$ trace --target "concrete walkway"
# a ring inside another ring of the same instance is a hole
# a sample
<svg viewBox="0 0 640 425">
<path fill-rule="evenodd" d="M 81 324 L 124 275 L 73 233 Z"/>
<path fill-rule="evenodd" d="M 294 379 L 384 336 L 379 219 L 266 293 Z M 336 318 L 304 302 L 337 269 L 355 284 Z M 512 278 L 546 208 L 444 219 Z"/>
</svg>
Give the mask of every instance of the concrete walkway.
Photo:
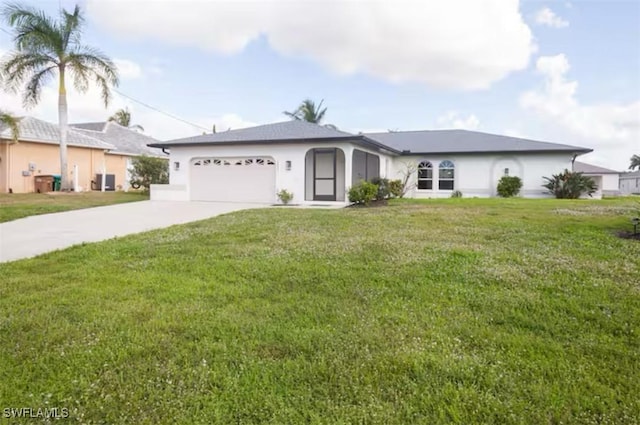
<svg viewBox="0 0 640 425">
<path fill-rule="evenodd" d="M 222 214 L 245 209 L 269 207 L 269 205 L 216 202 L 181 202 L 159 201 L 142 201 L 57 213 L 33 216 L 0 224 L 0 263 L 31 257 L 85 242 L 95 242 L 110 239 L 114 237 L 127 235 L 213 217 Z"/>
</svg>

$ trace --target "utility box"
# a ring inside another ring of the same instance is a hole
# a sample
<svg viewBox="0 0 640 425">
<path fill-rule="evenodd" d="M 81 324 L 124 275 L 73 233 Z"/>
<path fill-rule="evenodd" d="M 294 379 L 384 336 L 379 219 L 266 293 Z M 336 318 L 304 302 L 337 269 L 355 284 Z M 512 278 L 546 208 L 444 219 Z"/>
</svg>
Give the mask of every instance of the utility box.
<svg viewBox="0 0 640 425">
<path fill-rule="evenodd" d="M 106 174 L 105 177 L 105 191 L 115 191 L 115 174 Z M 102 174 L 96 174 L 95 185 L 97 189 L 95 190 L 102 190 Z"/>
<path fill-rule="evenodd" d="M 34 188 L 37 193 L 45 193 L 52 192 L 54 188 L 54 177 L 50 175 L 42 175 L 34 177 Z"/>
</svg>

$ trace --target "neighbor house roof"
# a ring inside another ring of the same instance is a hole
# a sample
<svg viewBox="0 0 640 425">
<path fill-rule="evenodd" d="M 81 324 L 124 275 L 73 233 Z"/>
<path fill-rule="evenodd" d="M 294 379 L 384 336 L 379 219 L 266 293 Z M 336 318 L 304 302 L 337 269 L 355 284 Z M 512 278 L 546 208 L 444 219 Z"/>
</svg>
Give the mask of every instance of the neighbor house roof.
<svg viewBox="0 0 640 425">
<path fill-rule="evenodd" d="M 59 144 L 60 134 L 58 125 L 37 119 L 32 117 L 26 116 L 19 119 L 19 141 L 26 141 L 51 144 Z M 77 132 L 70 128 L 67 134 L 67 145 L 99 149 L 110 150 L 116 148 L 112 144 L 96 138 Z M 0 124 L 0 138 L 12 138 L 10 131 L 7 127 Z"/>
<path fill-rule="evenodd" d="M 620 173 L 619 177 L 621 178 L 619 179 L 632 178 L 640 178 L 640 170 L 637 171 Z"/>
<path fill-rule="evenodd" d="M 620 174 L 620 172 L 613 170 L 577 161 L 574 161 L 574 171 L 581 172 L 585 174 L 599 174 L 597 175 L 606 174 Z"/>
<path fill-rule="evenodd" d="M 106 122 L 89 122 L 85 123 L 78 123 L 70 124 L 70 126 L 75 128 L 88 130 L 97 131 L 103 131 L 106 124 Z"/>
<path fill-rule="evenodd" d="M 364 134 L 367 138 L 375 140 L 382 144 L 400 151 L 404 154 L 434 154 L 507 152 L 511 153 L 526 152 L 565 152 L 584 153 L 593 151 L 591 149 L 561 144 L 552 143 L 486 133 L 455 129 L 457 130 L 435 130 L 370 133 Z"/>
<path fill-rule="evenodd" d="M 141 155 L 158 156 L 167 157 L 158 149 L 147 146 L 158 142 L 158 140 L 140 133 L 134 130 L 122 126 L 114 122 L 104 122 L 102 123 L 88 123 L 72 124 L 73 130 L 79 133 L 102 140 L 114 146 L 110 153 L 114 153 L 126 155 Z M 95 128 L 99 130 L 90 129 Z"/>
<path fill-rule="evenodd" d="M 464 130 L 435 130 L 358 134 L 354 134 L 300 120 L 282 122 L 224 132 L 186 138 L 151 144 L 150 146 L 161 147 L 200 145 L 224 145 L 270 143 L 290 143 L 310 141 L 316 142 L 327 141 L 347 141 L 366 145 L 404 155 L 461 153 L 520 152 L 560 152 L 583 153 L 591 152 L 591 149 L 568 145 L 536 141 L 525 139 Z"/>
</svg>

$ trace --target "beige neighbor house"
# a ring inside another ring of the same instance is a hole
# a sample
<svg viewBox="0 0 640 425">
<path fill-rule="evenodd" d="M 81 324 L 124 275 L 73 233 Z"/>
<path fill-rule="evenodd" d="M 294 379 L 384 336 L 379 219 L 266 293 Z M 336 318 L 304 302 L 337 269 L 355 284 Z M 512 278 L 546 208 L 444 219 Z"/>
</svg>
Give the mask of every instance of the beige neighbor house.
<svg viewBox="0 0 640 425">
<path fill-rule="evenodd" d="M 159 141 L 123 127 L 115 123 L 96 123 L 92 124 L 79 124 L 79 126 L 93 125 L 96 130 L 90 130 L 72 127 L 68 131 L 68 159 L 70 175 L 75 191 L 87 191 L 100 188 L 101 179 L 96 177 L 106 169 L 106 175 L 110 177 L 111 186 L 105 185 L 107 190 L 128 189 L 129 176 L 128 167 L 133 156 L 144 155 L 167 158 L 159 149 L 147 148 L 147 144 Z M 59 144 L 59 127 L 55 124 L 31 117 L 24 117 L 19 120 L 20 137 L 17 143 L 13 141 L 10 130 L 0 124 L 0 192 L 27 193 L 36 191 L 36 176 L 60 175 Z"/>
</svg>

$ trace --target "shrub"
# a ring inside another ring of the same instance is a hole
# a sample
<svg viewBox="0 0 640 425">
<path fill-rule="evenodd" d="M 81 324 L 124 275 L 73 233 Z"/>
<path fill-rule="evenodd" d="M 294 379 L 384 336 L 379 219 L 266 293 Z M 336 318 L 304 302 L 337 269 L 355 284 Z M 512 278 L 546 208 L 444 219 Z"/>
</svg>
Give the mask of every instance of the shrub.
<svg viewBox="0 0 640 425">
<path fill-rule="evenodd" d="M 169 161 L 165 159 L 161 158 L 145 156 L 134 157 L 132 161 L 132 168 L 129 170 L 131 174 L 131 180 L 130 182 L 133 188 L 137 188 L 141 187 L 148 192 L 151 184 L 165 184 L 169 183 Z"/>
<path fill-rule="evenodd" d="M 400 179 L 395 179 L 397 180 L 390 180 L 389 183 L 389 191 L 392 198 L 401 198 L 404 196 L 405 192 L 405 187 L 403 183 Z"/>
<path fill-rule="evenodd" d="M 553 176 L 551 178 L 545 177 L 543 178 L 548 181 L 543 186 L 558 199 L 576 199 L 585 194 L 591 196 L 597 190 L 597 186 L 595 182 L 592 178 L 585 176 L 580 172 L 573 172 L 566 170 L 564 172 Z"/>
<path fill-rule="evenodd" d="M 285 189 L 281 189 L 277 194 L 278 199 L 285 205 L 287 205 L 294 197 L 293 193 L 290 192 Z"/>
<path fill-rule="evenodd" d="M 362 181 L 352 186 L 349 190 L 348 197 L 350 202 L 357 204 L 362 204 L 366 205 L 376 198 L 378 191 L 378 186 L 370 182 Z"/>
<path fill-rule="evenodd" d="M 374 178 L 370 182 L 378 186 L 377 193 L 375 199 L 378 200 L 382 200 L 390 198 L 391 195 L 389 185 L 389 180 L 385 178 Z"/>
<path fill-rule="evenodd" d="M 497 187 L 497 191 L 499 196 L 506 198 L 516 196 L 518 195 L 522 186 L 522 181 L 519 177 L 515 176 L 503 176 L 499 181 Z"/>
<path fill-rule="evenodd" d="M 450 197 L 453 198 L 462 198 L 463 196 L 462 192 L 458 190 L 456 190 L 452 192 Z"/>
</svg>

